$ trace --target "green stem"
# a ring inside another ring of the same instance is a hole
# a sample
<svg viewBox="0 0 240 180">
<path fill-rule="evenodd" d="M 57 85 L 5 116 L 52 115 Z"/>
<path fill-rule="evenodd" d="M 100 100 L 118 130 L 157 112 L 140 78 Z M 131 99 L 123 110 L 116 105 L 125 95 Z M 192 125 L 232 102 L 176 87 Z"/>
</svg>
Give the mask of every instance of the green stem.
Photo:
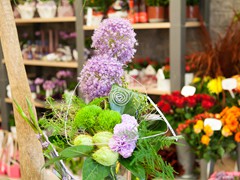
<svg viewBox="0 0 240 180">
<path fill-rule="evenodd" d="M 114 172 L 113 168 L 116 166 L 112 167 L 111 166 L 110 171 L 111 175 L 113 179 L 113 180 L 117 180 L 116 175 Z"/>
</svg>

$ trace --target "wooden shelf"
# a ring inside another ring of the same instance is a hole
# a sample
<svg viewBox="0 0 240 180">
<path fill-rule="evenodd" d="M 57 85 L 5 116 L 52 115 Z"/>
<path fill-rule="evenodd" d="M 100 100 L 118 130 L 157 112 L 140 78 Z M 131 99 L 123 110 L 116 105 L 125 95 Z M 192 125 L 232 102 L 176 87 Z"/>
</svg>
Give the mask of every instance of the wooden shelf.
<svg viewBox="0 0 240 180">
<path fill-rule="evenodd" d="M 53 18 L 40 18 L 24 19 L 19 19 L 21 18 L 15 19 L 16 24 L 20 24 L 35 23 L 53 23 L 68 22 L 74 22 L 76 21 L 76 17 L 57 17 Z"/>
<path fill-rule="evenodd" d="M 51 61 L 37 60 L 25 60 L 23 61 L 25 65 L 32 66 L 39 66 L 54 67 L 70 68 L 77 68 L 78 66 L 77 62 L 76 61 L 66 62 Z"/>
<path fill-rule="evenodd" d="M 159 23 L 143 23 L 133 24 L 133 28 L 136 29 L 140 29 L 138 30 L 143 29 L 166 29 L 170 28 L 171 25 L 170 22 L 163 22 Z M 197 22 L 186 22 L 185 27 L 189 28 L 194 27 L 199 27 L 200 25 L 200 23 L 196 21 Z M 84 25 L 83 28 L 85 30 L 93 30 L 98 27 L 96 26 L 88 26 Z"/>
<path fill-rule="evenodd" d="M 146 94 L 144 93 L 146 93 L 150 95 L 157 95 L 170 94 L 170 92 L 164 91 L 162 91 L 156 88 L 151 87 L 149 88 L 146 87 L 146 90 L 144 87 L 136 86 L 132 87 L 134 86 L 130 86 L 127 88 L 134 90 L 138 91 L 138 92 Z"/>
<path fill-rule="evenodd" d="M 45 108 L 45 102 L 37 100 L 35 100 L 34 103 L 35 107 L 41 108 Z M 12 99 L 8 98 L 5 98 L 5 102 L 7 103 L 11 103 L 12 104 L 13 103 Z"/>
</svg>

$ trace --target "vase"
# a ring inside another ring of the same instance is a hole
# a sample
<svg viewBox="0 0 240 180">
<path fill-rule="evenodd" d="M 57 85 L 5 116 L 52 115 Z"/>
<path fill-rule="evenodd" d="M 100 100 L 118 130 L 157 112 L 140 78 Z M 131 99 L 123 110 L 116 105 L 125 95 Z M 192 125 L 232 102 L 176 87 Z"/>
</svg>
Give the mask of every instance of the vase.
<svg viewBox="0 0 240 180">
<path fill-rule="evenodd" d="M 37 6 L 37 10 L 40 17 L 43 18 L 51 18 L 55 17 L 57 8 L 56 3 L 54 1 L 50 0 L 51 1 L 41 2 L 43 1 L 39 2 L 38 2 Z"/>
<path fill-rule="evenodd" d="M 194 77 L 194 73 L 185 73 L 185 85 L 190 85 L 188 84 L 192 83 Z"/>
<path fill-rule="evenodd" d="M 162 22 L 164 19 L 164 7 L 162 6 L 150 6 L 147 8 L 147 12 L 148 18 L 150 23 Z"/>
<path fill-rule="evenodd" d="M 25 3 L 22 5 L 23 4 L 18 5 L 18 8 L 17 8 L 22 19 L 32 19 L 34 15 L 36 9 L 34 4 L 32 3 Z"/>
<path fill-rule="evenodd" d="M 211 159 L 208 163 L 205 159 L 201 159 L 199 162 L 200 166 L 200 176 L 199 180 L 207 180 L 213 172 L 214 168 L 214 161 L 212 160 Z"/>
<path fill-rule="evenodd" d="M 178 142 L 179 140 L 180 145 L 176 145 L 177 151 L 178 162 L 182 165 L 184 170 L 184 174 L 181 176 L 177 178 L 179 179 L 190 179 L 188 180 L 196 179 L 193 173 L 194 164 L 195 160 L 195 157 L 190 147 L 187 142 L 183 139 L 179 139 Z"/>
<path fill-rule="evenodd" d="M 199 15 L 199 7 L 200 6 L 196 5 L 193 6 L 190 5 L 186 7 L 186 14 L 187 20 L 194 21 L 196 21 L 198 19 Z"/>
<path fill-rule="evenodd" d="M 240 170 L 240 143 L 237 143 L 237 166 L 239 172 Z"/>
</svg>

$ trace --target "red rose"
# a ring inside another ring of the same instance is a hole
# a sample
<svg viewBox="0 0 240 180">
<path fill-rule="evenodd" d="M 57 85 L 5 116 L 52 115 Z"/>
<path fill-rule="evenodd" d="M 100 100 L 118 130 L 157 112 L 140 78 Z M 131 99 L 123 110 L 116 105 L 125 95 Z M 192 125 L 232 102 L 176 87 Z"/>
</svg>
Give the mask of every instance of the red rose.
<svg viewBox="0 0 240 180">
<path fill-rule="evenodd" d="M 185 103 L 184 97 L 180 98 L 181 97 L 176 97 L 175 99 L 175 103 L 176 107 L 181 108 L 183 108 Z"/>
<path fill-rule="evenodd" d="M 168 113 L 169 114 L 171 110 L 171 106 L 167 103 L 164 101 L 162 100 L 157 103 L 157 104 L 160 110 L 161 110 L 165 113 Z"/>
<path fill-rule="evenodd" d="M 195 107 L 197 103 L 196 98 L 195 100 L 194 96 L 190 96 L 186 98 L 187 104 L 189 107 Z"/>
<path fill-rule="evenodd" d="M 202 106 L 205 110 L 208 110 L 215 104 L 211 101 L 203 100 L 201 104 Z"/>
<path fill-rule="evenodd" d="M 174 91 L 173 93 L 172 91 L 172 96 L 175 96 L 182 97 L 181 93 L 179 92 L 181 91 Z"/>
<path fill-rule="evenodd" d="M 171 101 L 171 96 L 166 94 L 167 95 L 161 95 L 161 100 L 163 100 L 169 102 Z"/>
</svg>

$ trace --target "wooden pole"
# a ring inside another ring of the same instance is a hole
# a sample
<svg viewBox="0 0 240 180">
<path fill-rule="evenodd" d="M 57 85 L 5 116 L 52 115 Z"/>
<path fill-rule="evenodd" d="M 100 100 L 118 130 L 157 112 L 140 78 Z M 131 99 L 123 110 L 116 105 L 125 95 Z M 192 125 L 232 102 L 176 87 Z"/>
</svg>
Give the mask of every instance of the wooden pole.
<svg viewBox="0 0 240 180">
<path fill-rule="evenodd" d="M 26 101 L 26 97 L 33 102 L 28 82 L 20 48 L 19 43 L 17 32 L 12 10 L 10 0 L 0 0 L 0 24 L 1 40 L 3 52 L 4 56 L 9 80 L 12 92 L 12 97 L 23 109 L 26 114 L 28 111 Z M 44 164 L 44 157 L 43 157 L 41 145 L 37 139 L 35 134 L 28 124 L 23 120 L 16 110 L 14 105 L 14 115 L 16 123 L 18 140 L 20 152 L 21 178 L 23 180 L 48 179 L 45 175 L 45 171 L 41 169 Z M 36 109 L 35 112 L 36 115 Z"/>
</svg>

